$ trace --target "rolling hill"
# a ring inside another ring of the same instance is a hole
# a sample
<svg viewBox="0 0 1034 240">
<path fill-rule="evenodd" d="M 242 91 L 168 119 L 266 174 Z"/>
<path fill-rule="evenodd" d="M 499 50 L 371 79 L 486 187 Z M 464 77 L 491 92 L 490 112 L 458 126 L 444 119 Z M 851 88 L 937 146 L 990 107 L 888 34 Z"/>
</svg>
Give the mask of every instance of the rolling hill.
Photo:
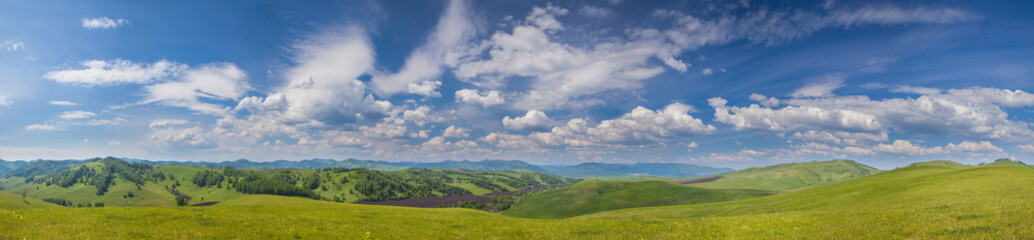
<svg viewBox="0 0 1034 240">
<path fill-rule="evenodd" d="M 571 184 L 578 180 L 525 170 L 503 171 L 472 171 L 434 168 L 391 171 L 379 171 L 362 168 L 293 169 L 275 170 L 253 170 L 228 167 L 217 169 L 194 166 L 180 166 L 176 165 L 156 166 L 140 163 L 130 163 L 120 159 L 108 157 L 75 162 L 79 165 L 61 171 L 25 177 L 10 177 L 0 179 L 0 188 L 13 192 L 26 191 L 30 197 L 73 205 L 95 205 L 99 203 L 109 206 L 171 206 L 223 201 L 249 194 L 273 194 L 342 202 L 399 200 L 411 198 L 481 195 L 493 192 L 505 192 L 547 185 L 555 186 Z M 43 171 L 26 171 L 32 174 Z"/>
<path fill-rule="evenodd" d="M 0 209 L 18 209 L 37 208 L 41 208 L 58 207 L 56 205 L 32 198 L 24 198 L 19 194 L 4 191 L 0 191 Z"/>
<path fill-rule="evenodd" d="M 1010 159 L 1006 158 L 1000 158 L 1002 159 L 998 159 L 991 163 L 986 164 L 982 164 L 982 165 L 987 166 L 1014 166 L 1025 167 L 1029 167 L 1029 165 L 1019 161 L 1014 161 Z"/>
<path fill-rule="evenodd" d="M 678 178 L 707 176 L 731 171 L 734 169 L 724 168 L 716 168 L 689 164 L 671 163 L 647 163 L 625 164 L 595 163 L 583 163 L 578 165 L 558 167 L 553 168 L 548 172 L 563 176 L 586 178 L 601 177 L 642 177 L 646 176 L 669 177 L 676 177 Z"/>
<path fill-rule="evenodd" d="M 820 238 L 847 239 L 1022 239 L 1034 235 L 1029 223 L 1034 222 L 1034 210 L 1029 205 L 1034 193 L 1034 169 L 1025 167 L 1001 167 L 983 166 L 954 169 L 942 166 L 911 166 L 835 183 L 774 195 L 733 201 L 663 207 L 633 208 L 602 212 L 565 219 L 537 219 L 517 218 L 466 209 L 431 209 L 357 205 L 269 195 L 246 195 L 209 207 L 79 208 L 0 210 L 0 238 L 153 238 L 172 237 L 195 238 L 276 238 L 394 239 L 440 238 L 461 239 L 793 239 Z"/>
<path fill-rule="evenodd" d="M 771 195 L 771 192 L 755 190 L 739 190 L 707 189 L 683 186 L 669 181 L 609 181 L 589 180 L 564 188 L 531 196 L 521 200 L 512 208 L 502 213 L 507 216 L 538 218 L 563 218 L 598 212 L 627 208 L 655 206 L 682 205 L 735 200 L 746 198 Z"/>
<path fill-rule="evenodd" d="M 791 163 L 787 163 L 757 168 L 751 168 L 715 175 L 722 177 L 714 181 L 692 184 L 688 186 L 717 189 L 749 189 L 773 191 L 787 191 L 837 182 L 866 176 L 881 172 L 875 168 L 849 160 L 834 160 L 830 161 L 822 161 Z"/>
</svg>

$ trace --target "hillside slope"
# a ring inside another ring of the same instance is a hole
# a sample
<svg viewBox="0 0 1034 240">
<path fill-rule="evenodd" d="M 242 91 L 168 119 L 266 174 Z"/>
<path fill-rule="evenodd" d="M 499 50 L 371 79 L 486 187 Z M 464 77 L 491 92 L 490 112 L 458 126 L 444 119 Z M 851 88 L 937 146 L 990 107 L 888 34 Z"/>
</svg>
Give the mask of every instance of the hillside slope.
<svg viewBox="0 0 1034 240">
<path fill-rule="evenodd" d="M 0 210 L 0 238 L 78 238 L 105 239 L 125 237 L 150 238 L 181 236 L 188 238 L 247 238 L 416 239 L 436 238 L 449 239 L 804 239 L 817 238 L 846 239 L 1023 239 L 1033 235 L 1034 209 L 1028 206 L 1034 197 L 1034 169 L 1024 167 L 978 167 L 959 169 L 929 166 L 917 166 L 888 171 L 870 176 L 776 195 L 725 202 L 663 207 L 637 208 L 603 212 L 560 220 L 515 218 L 466 209 L 427 209 L 356 205 L 278 196 L 251 195 L 227 201 L 228 205 L 197 208 L 176 207 L 130 208 L 63 208 L 28 210 Z M 266 206 L 267 203 L 285 203 L 280 206 Z"/>
<path fill-rule="evenodd" d="M 25 198 L 23 199 L 21 195 L 10 192 L 0 191 L 0 209 L 18 209 L 37 208 L 41 208 L 58 207 L 56 205 L 32 198 Z"/>
<path fill-rule="evenodd" d="M 757 168 L 751 168 L 720 174 L 721 178 L 715 181 L 691 184 L 690 186 L 696 187 L 718 189 L 751 189 L 773 191 L 789 191 L 802 188 L 823 185 L 866 176 L 881 172 L 875 168 L 849 160 L 834 160 L 830 161 L 821 161 L 790 163 L 781 164 Z"/>
<path fill-rule="evenodd" d="M 512 208 L 502 213 L 509 216 L 535 218 L 563 218 L 598 212 L 627 208 L 655 206 L 681 205 L 734 200 L 768 195 L 772 192 L 753 190 L 725 190 L 688 187 L 667 181 L 607 181 L 589 180 L 561 189 L 531 196 L 520 201 Z"/>
<path fill-rule="evenodd" d="M 0 178 L 0 188 L 15 192 L 26 191 L 30 197 L 47 200 L 59 200 L 76 206 L 101 203 L 107 206 L 173 206 L 185 204 L 189 205 L 210 202 L 218 202 L 248 194 L 271 194 L 308 197 L 313 199 L 343 202 L 396 200 L 412 198 L 476 195 L 482 195 L 493 192 L 506 192 L 546 185 L 560 185 L 573 184 L 576 180 L 525 170 L 503 171 L 467 171 L 452 169 L 410 169 L 394 171 L 378 171 L 361 168 L 295 169 L 273 170 L 244 170 L 232 168 L 213 169 L 196 166 L 180 166 L 176 165 L 154 166 L 141 163 L 130 163 L 114 157 L 75 162 L 80 164 L 59 172 L 23 177 Z M 34 171 L 25 173 L 45 173 L 49 171 Z"/>
<path fill-rule="evenodd" d="M 734 169 L 726 168 L 716 168 L 689 164 L 671 163 L 647 163 L 625 164 L 597 163 L 584 163 L 576 165 L 554 168 L 550 172 L 561 176 L 578 177 L 639 177 L 643 176 L 674 177 L 678 178 L 707 176 L 731 171 Z"/>
</svg>

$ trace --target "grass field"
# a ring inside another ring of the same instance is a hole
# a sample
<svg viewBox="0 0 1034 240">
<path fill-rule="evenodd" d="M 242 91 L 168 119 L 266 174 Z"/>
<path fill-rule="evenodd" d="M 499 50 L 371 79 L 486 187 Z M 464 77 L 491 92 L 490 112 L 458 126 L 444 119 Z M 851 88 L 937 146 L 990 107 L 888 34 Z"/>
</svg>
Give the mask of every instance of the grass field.
<svg viewBox="0 0 1034 240">
<path fill-rule="evenodd" d="M 0 209 L 15 209 L 38 208 L 56 207 L 58 206 L 37 199 L 31 198 L 24 198 L 19 194 L 11 193 L 13 192 L 0 191 Z"/>
<path fill-rule="evenodd" d="M 769 195 L 773 192 L 754 190 L 707 189 L 683 186 L 673 182 L 653 180 L 649 181 L 611 181 L 589 180 L 565 188 L 531 196 L 520 201 L 512 208 L 502 213 L 507 216 L 538 218 L 563 218 L 611 210 L 639 207 L 681 205 L 734 200 Z"/>
<path fill-rule="evenodd" d="M 752 239 L 919 239 L 942 238 L 967 239 L 1023 239 L 1034 235 L 1034 208 L 1030 208 L 1034 193 L 1034 169 L 1026 167 L 1006 167 L 986 166 L 955 169 L 942 166 L 913 166 L 841 182 L 774 195 L 727 202 L 616 210 L 564 219 L 537 219 L 517 218 L 467 209 L 426 209 L 356 205 L 277 196 L 253 195 L 238 197 L 212 207 L 141 207 L 10 209 L 0 210 L 0 239 L 13 238 L 85 238 L 94 239 L 131 238 L 222 239 L 226 238 L 409 239 L 500 239 L 690 239 L 713 238 Z"/>
<path fill-rule="evenodd" d="M 751 168 L 720 174 L 722 178 L 715 181 L 689 185 L 696 187 L 718 189 L 751 189 L 773 191 L 790 191 L 805 188 L 824 185 L 871 175 L 880 172 L 880 170 L 849 160 L 834 160 L 830 161 L 822 161 L 789 163 L 757 168 Z"/>
</svg>

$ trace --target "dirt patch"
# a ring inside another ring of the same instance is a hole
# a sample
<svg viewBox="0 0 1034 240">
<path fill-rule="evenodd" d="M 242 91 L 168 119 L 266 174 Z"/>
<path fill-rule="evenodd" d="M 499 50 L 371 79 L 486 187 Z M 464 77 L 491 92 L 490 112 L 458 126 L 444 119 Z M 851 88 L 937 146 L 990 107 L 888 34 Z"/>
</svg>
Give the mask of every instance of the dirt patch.
<svg viewBox="0 0 1034 240">
<path fill-rule="evenodd" d="M 523 189 L 515 191 L 503 192 L 494 192 L 485 194 L 485 196 L 508 196 L 513 195 L 518 192 L 532 192 L 544 189 L 547 187 L 544 185 L 540 185 L 531 188 Z"/>
<path fill-rule="evenodd" d="M 711 182 L 719 179 L 723 177 L 721 176 L 711 176 L 713 177 L 709 177 L 698 179 L 687 181 L 677 182 L 680 184 L 684 185 L 698 183 Z"/>
<path fill-rule="evenodd" d="M 211 206 L 219 203 L 221 202 L 203 202 L 201 203 L 190 205 L 196 207 L 203 206 Z"/>
</svg>

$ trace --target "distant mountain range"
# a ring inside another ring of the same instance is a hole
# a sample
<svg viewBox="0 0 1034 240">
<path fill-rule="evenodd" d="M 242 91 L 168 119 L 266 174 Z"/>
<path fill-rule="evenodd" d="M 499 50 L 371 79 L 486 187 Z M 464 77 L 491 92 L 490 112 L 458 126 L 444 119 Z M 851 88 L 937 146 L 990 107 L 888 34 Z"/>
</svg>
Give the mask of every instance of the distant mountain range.
<svg viewBox="0 0 1034 240">
<path fill-rule="evenodd" d="M 460 161 L 450 160 L 438 162 L 397 162 L 350 159 L 341 160 L 327 159 L 311 159 L 296 161 L 281 160 L 265 162 L 260 162 L 241 159 L 233 161 L 213 162 L 167 161 L 154 161 L 142 159 L 122 158 L 127 161 L 144 163 L 152 165 L 193 165 L 211 168 L 220 168 L 227 167 L 269 170 L 274 169 L 307 169 L 340 167 L 347 168 L 365 168 L 377 170 L 398 170 L 412 168 L 441 168 L 464 169 L 480 171 L 526 169 L 569 177 L 618 177 L 641 176 L 676 177 L 692 177 L 709 176 L 734 170 L 730 168 L 717 168 L 690 164 L 672 163 L 647 163 L 625 164 L 601 163 L 583 163 L 575 165 L 537 165 L 518 160 L 495 160 L 491 159 L 478 161 L 464 160 Z M 66 161 L 41 160 L 31 161 L 6 161 L 0 160 L 0 176 L 11 175 L 23 175 L 27 173 L 54 172 L 66 169 L 70 164 Z"/>
</svg>

